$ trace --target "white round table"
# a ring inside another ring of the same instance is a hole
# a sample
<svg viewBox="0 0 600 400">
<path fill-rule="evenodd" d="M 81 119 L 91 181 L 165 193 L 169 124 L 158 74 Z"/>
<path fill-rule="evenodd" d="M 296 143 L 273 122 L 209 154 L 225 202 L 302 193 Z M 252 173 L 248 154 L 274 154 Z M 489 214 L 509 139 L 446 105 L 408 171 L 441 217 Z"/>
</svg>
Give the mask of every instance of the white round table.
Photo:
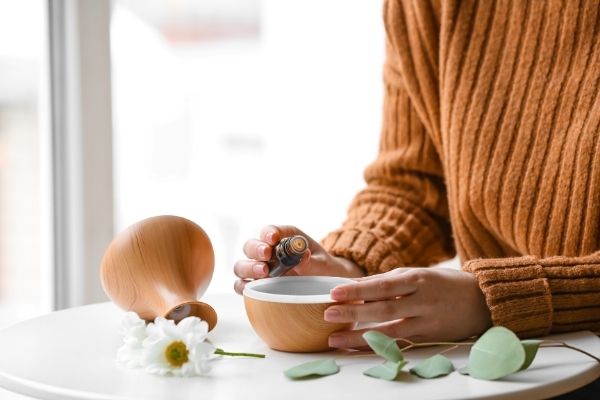
<svg viewBox="0 0 600 400">
<path fill-rule="evenodd" d="M 26 321 L 0 331 L 0 386 L 25 395 L 48 400 L 81 399 L 123 400 L 128 399 L 195 399 L 288 400 L 314 398 L 335 398 L 369 400 L 394 398 L 415 399 L 533 399 L 546 398 L 571 391 L 600 377 L 600 364 L 579 353 L 564 348 L 543 348 L 529 369 L 497 381 L 482 381 L 455 373 L 435 380 L 421 380 L 405 372 L 398 381 L 391 382 L 365 377 L 361 371 L 382 361 L 376 356 L 351 356 L 342 352 L 314 354 L 292 354 L 270 350 L 253 332 L 246 318 L 241 297 L 232 295 L 207 295 L 203 300 L 213 305 L 219 314 L 218 326 L 208 335 L 215 345 L 229 351 L 266 353 L 266 359 L 240 358 L 224 358 L 216 361 L 209 376 L 186 378 L 162 377 L 120 367 L 114 359 L 121 342 L 118 330 L 123 312 L 109 302 L 60 311 Z M 334 356 L 342 370 L 336 375 L 312 380 L 290 381 L 281 373 L 284 369 L 306 361 Z M 600 356 L 600 338 L 589 332 L 578 332 L 554 337 Z M 420 360 L 441 350 L 428 348 L 406 352 L 410 362 L 405 371 Z M 468 349 L 460 348 L 447 353 L 458 369 L 466 364 Z"/>
</svg>

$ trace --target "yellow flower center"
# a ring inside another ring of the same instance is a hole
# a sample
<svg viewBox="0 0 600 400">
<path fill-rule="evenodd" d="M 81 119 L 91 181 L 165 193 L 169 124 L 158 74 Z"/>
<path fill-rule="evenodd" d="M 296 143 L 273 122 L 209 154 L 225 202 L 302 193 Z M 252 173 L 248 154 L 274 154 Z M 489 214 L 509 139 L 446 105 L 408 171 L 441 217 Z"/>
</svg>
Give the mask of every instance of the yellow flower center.
<svg viewBox="0 0 600 400">
<path fill-rule="evenodd" d="M 189 352 L 185 344 L 181 341 L 175 341 L 170 343 L 165 350 L 165 356 L 167 361 L 171 366 L 176 367 L 180 367 L 188 361 L 188 356 Z"/>
</svg>

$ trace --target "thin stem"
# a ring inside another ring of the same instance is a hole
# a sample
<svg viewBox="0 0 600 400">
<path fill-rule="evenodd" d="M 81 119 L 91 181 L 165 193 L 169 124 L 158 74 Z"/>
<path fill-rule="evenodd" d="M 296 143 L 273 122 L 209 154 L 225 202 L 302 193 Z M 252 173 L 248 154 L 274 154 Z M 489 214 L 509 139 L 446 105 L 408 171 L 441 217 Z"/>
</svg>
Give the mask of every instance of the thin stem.
<svg viewBox="0 0 600 400">
<path fill-rule="evenodd" d="M 214 353 L 215 354 L 227 356 L 236 356 L 247 357 L 264 358 L 267 356 L 263 354 L 247 353 L 241 353 L 227 352 L 222 349 L 218 348 L 217 348 Z"/>
<path fill-rule="evenodd" d="M 588 352 L 576 347 L 566 344 L 568 343 L 561 342 L 557 342 L 553 345 L 552 342 L 548 342 L 544 343 L 544 342 L 539 346 L 542 347 L 563 347 L 580 352 L 592 358 L 598 362 L 600 363 L 600 358 L 597 357 L 593 355 Z"/>
<path fill-rule="evenodd" d="M 458 345 L 454 345 L 444 350 L 439 352 L 438 354 L 443 354 L 451 351 L 459 347 Z"/>
<path fill-rule="evenodd" d="M 398 341 L 402 341 L 410 344 L 411 345 L 412 345 L 416 343 L 408 339 L 403 338 L 399 338 L 394 340 Z"/>
<path fill-rule="evenodd" d="M 402 348 L 401 347 L 401 351 L 410 350 L 408 349 L 415 348 L 425 347 L 438 346 L 448 345 L 451 346 L 458 346 L 469 345 L 469 346 L 474 344 L 474 342 L 434 342 L 422 343 L 418 343 L 410 342 L 412 343 Z M 408 340 L 404 340 L 407 341 L 408 343 Z"/>
</svg>

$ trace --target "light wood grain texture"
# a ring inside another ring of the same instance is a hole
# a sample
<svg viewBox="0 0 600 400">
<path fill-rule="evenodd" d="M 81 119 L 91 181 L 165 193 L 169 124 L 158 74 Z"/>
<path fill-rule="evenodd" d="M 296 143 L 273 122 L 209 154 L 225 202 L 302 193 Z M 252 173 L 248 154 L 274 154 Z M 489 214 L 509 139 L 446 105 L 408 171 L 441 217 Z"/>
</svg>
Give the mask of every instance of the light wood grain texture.
<svg viewBox="0 0 600 400">
<path fill-rule="evenodd" d="M 332 323 L 324 321 L 324 310 L 335 303 L 301 304 L 279 303 L 258 300 L 244 296 L 245 307 L 250 322 L 256 332 L 267 345 L 273 349 L 288 352 L 320 352 L 330 350 L 328 343 L 328 336 L 335 331 L 353 329 L 354 323 Z"/>
<path fill-rule="evenodd" d="M 101 267 L 101 279 L 103 287 L 109 298 L 123 309 L 136 312 L 143 319 L 151 321 L 160 315 L 178 321 L 189 315 L 195 315 L 208 322 L 210 330 L 216 325 L 217 317 L 216 313 L 210 305 L 197 301 L 198 296 L 203 295 L 211 280 L 214 267 L 214 255 L 212 245 L 208 236 L 198 225 L 184 218 L 173 216 L 158 216 L 143 220 L 129 227 L 117 235 L 106 250 Z"/>
</svg>

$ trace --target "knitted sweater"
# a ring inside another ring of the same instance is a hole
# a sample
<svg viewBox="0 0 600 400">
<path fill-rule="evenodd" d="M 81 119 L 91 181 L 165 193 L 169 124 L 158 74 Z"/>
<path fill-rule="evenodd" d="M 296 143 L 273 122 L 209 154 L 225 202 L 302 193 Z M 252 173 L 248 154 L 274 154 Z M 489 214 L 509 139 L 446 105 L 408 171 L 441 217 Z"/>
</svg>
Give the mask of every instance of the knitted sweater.
<svg viewBox="0 0 600 400">
<path fill-rule="evenodd" d="M 474 274 L 486 298 L 494 324 L 506 326 L 524 337 L 584 329 L 600 331 L 600 2 L 596 0 L 501 1 L 391 0 L 385 2 L 384 19 L 387 35 L 387 54 L 384 69 L 384 116 L 378 157 L 365 171 L 366 188 L 355 196 L 343 226 L 326 237 L 322 243 L 330 253 L 351 259 L 372 275 L 401 266 L 428 266 L 458 254 L 464 270 Z"/>
</svg>

